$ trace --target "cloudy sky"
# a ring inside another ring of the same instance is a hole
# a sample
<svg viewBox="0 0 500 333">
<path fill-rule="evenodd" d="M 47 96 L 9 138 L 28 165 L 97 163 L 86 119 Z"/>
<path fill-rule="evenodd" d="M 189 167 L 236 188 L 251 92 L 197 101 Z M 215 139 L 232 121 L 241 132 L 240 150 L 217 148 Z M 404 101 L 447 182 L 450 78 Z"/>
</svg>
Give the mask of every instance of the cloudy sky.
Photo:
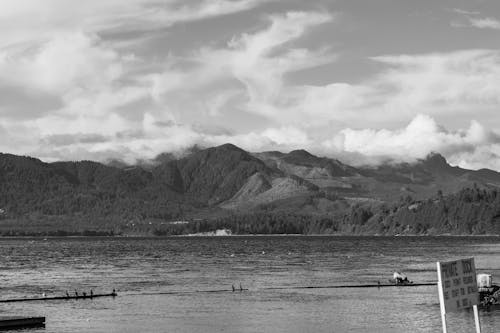
<svg viewBox="0 0 500 333">
<path fill-rule="evenodd" d="M 57 0 L 7 0 L 0 3 L 0 151 L 35 156 L 45 161 L 90 159 L 95 160 L 121 159 L 130 162 L 138 158 L 151 158 L 162 152 L 178 152 L 195 144 L 210 146 L 230 142 L 250 151 L 306 149 L 321 155 L 338 157 L 352 163 L 362 163 L 388 157 L 401 161 L 413 161 L 433 151 L 440 152 L 453 164 L 469 168 L 485 167 L 500 170 L 500 3 L 496 0 L 317 0 L 91 0 L 79 1 Z"/>
</svg>

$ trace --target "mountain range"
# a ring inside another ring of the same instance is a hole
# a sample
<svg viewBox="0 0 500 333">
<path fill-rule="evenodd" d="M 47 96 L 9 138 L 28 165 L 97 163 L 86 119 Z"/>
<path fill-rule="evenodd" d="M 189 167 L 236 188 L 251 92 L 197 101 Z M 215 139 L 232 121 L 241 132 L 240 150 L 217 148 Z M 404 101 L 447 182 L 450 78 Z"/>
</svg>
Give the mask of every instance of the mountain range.
<svg viewBox="0 0 500 333">
<path fill-rule="evenodd" d="M 204 149 L 192 149 L 179 159 L 168 153 L 160 155 L 153 162 L 130 165 L 115 161 L 105 164 L 90 161 L 46 163 L 34 158 L 0 153 L 0 235 L 98 233 L 121 234 L 179 234 L 219 227 L 248 232 L 270 232 L 293 231 L 303 233 L 381 234 L 499 234 L 500 197 L 497 193 L 500 183 L 500 173 L 489 169 L 471 170 L 450 166 L 444 157 L 436 153 L 414 163 L 389 163 L 377 166 L 354 167 L 332 158 L 315 156 L 304 150 L 296 150 L 286 153 L 275 151 L 252 153 L 230 144 Z"/>
</svg>

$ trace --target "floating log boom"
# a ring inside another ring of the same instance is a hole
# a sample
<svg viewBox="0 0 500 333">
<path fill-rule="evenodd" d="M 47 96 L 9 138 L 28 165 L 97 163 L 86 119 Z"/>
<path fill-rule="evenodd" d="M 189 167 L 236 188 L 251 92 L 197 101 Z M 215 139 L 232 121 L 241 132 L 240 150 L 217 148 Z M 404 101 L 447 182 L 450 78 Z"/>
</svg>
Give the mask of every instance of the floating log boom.
<svg viewBox="0 0 500 333">
<path fill-rule="evenodd" d="M 269 290 L 273 290 L 296 289 L 333 289 L 356 288 L 374 288 L 395 287 L 400 288 L 409 287 L 430 286 L 434 286 L 438 284 L 433 282 L 434 283 L 422 283 L 400 284 L 373 284 L 351 285 L 339 285 L 317 286 L 300 286 L 278 287 L 269 287 L 263 289 Z"/>
<path fill-rule="evenodd" d="M 45 297 L 27 298 L 5 299 L 0 299 L 0 303 L 16 302 L 39 301 L 62 300 L 85 299 L 90 299 L 102 297 L 116 297 L 118 293 L 114 292 L 111 292 L 113 293 L 101 294 L 85 295 L 71 296 L 73 295 L 67 296 L 61 296 Z"/>
</svg>

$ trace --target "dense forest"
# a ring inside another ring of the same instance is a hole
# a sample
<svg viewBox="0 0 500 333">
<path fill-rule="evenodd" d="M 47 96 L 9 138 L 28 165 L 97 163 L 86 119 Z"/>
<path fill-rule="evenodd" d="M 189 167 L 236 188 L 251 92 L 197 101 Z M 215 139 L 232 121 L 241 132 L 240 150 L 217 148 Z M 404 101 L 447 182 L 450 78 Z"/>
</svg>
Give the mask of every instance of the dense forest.
<svg viewBox="0 0 500 333">
<path fill-rule="evenodd" d="M 319 215 L 302 214 L 298 212 L 268 211 L 264 209 L 254 212 L 223 214 L 217 217 L 195 218 L 168 221 L 157 218 L 137 218 L 117 222 L 112 219 L 98 218 L 94 220 L 82 219 L 77 216 L 60 216 L 56 219 L 52 216 L 34 215 L 15 220 L 3 216 L 0 220 L 0 236 L 59 236 L 80 235 L 84 236 L 150 235 L 162 236 L 200 234 L 227 228 L 233 234 L 329 234 L 352 235 L 356 234 L 375 235 L 427 235 L 450 234 L 460 235 L 479 234 L 500 235 L 500 191 L 475 188 L 466 188 L 455 194 L 446 196 L 439 196 L 423 201 L 415 201 L 410 198 L 404 198 L 400 202 L 389 205 L 385 203 L 377 204 L 355 204 L 344 212 L 336 212 L 332 214 Z"/>
<path fill-rule="evenodd" d="M 500 181 L 500 174 L 490 170 L 471 171 L 449 166 L 443 158 L 435 155 L 421 164 L 383 167 L 362 170 L 347 166 L 336 160 L 316 157 L 304 151 L 295 151 L 288 154 L 273 152 L 252 155 L 232 145 L 224 145 L 195 152 L 179 159 L 168 158 L 147 167 L 125 166 L 116 167 L 90 161 L 45 163 L 35 158 L 0 154 L 0 236 L 135 235 L 177 235 L 207 233 L 220 229 L 228 229 L 233 234 L 374 234 L 382 235 L 500 234 L 500 193 L 497 186 L 490 185 Z"/>
<path fill-rule="evenodd" d="M 201 233 L 221 229 L 229 229 L 234 234 L 340 234 L 349 235 L 354 234 L 377 235 L 426 235 L 449 234 L 460 235 L 483 234 L 496 235 L 500 234 L 500 191 L 475 188 L 466 188 L 455 194 L 443 197 L 439 192 L 436 197 L 423 201 L 416 201 L 411 198 L 403 198 L 400 202 L 389 205 L 385 203 L 379 204 L 363 204 L 353 205 L 344 214 L 330 215 L 303 215 L 295 213 L 271 212 L 259 212 L 251 214 L 233 215 L 214 219 L 193 221 L 189 223 L 169 225 L 163 228 L 156 228 L 153 232 L 157 235 L 172 235 Z"/>
</svg>

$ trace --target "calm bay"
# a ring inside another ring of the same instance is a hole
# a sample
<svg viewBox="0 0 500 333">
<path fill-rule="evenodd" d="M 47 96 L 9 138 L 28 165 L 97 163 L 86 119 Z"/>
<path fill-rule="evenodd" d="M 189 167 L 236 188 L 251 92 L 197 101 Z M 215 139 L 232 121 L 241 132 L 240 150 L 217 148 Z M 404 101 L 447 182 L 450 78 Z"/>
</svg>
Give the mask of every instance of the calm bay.
<svg viewBox="0 0 500 333">
<path fill-rule="evenodd" d="M 63 295 L 67 292 L 109 292 L 116 288 L 119 297 L 84 300 L 69 300 L 5 303 L 0 304 L 1 315 L 47 316 L 46 327 L 29 332 L 315 332 L 436 332 L 442 328 L 436 286 L 377 288 L 357 288 L 339 289 L 327 288 L 301 289 L 296 287 L 372 284 L 387 282 L 394 271 L 404 271 L 412 281 L 424 283 L 437 281 L 436 262 L 474 256 L 478 273 L 493 274 L 494 283 L 500 283 L 500 237 L 363 237 L 331 236 L 231 236 L 223 237 L 114 238 L 52 238 L 44 239 L 8 238 L 0 239 L 0 278 L 2 299 Z M 471 332 L 474 327 L 472 312 L 449 313 L 449 330 L 455 332 Z M 500 323 L 500 311 L 481 311 L 480 316 L 484 332 L 494 332 Z M 247 290 L 239 291 L 240 285 Z M 222 292 L 204 291 L 227 290 Z"/>
</svg>

